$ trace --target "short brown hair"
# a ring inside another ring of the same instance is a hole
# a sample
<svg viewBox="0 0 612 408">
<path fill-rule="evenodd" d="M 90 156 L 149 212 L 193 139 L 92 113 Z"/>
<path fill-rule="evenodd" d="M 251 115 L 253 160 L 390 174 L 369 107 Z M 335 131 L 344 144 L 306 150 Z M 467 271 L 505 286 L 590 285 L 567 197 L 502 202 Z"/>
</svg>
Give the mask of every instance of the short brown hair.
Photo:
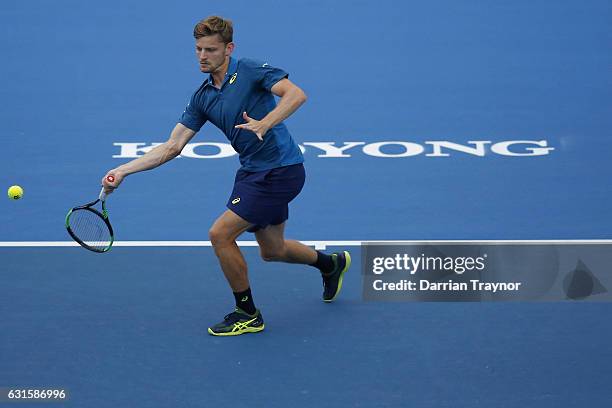
<svg viewBox="0 0 612 408">
<path fill-rule="evenodd" d="M 227 44 L 233 41 L 233 26 L 232 21 L 218 16 L 210 16 L 198 22 L 194 28 L 193 34 L 195 39 L 198 39 L 205 36 L 212 36 L 218 34 L 226 45 Z"/>
</svg>

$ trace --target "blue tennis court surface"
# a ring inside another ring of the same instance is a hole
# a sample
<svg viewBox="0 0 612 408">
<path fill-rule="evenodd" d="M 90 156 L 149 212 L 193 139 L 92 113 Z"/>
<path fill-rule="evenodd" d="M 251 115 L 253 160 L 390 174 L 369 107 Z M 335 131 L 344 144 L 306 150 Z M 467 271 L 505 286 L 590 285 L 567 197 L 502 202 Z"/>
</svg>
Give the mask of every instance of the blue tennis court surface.
<svg viewBox="0 0 612 408">
<path fill-rule="evenodd" d="M 103 174 L 165 139 L 203 78 L 194 59 L 191 32 L 195 21 L 215 13 L 234 20 L 237 57 L 256 57 L 285 69 L 310 98 L 286 123 L 304 150 L 308 183 L 290 208 L 287 237 L 307 241 L 426 240 L 557 240 L 611 239 L 612 59 L 610 51 L 612 4 L 606 1 L 436 1 L 428 2 L 366 1 L 232 2 L 213 5 L 188 0 L 179 3 L 40 1 L 0 3 L 0 101 L 2 189 L 17 183 L 26 189 L 23 201 L 0 200 L 0 313 L 0 387 L 61 387 L 70 391 L 68 406 L 200 407 L 205 406 L 310 407 L 605 406 L 612 396 L 608 383 L 612 373 L 610 306 L 605 303 L 382 303 L 362 301 L 359 246 L 349 246 L 354 262 L 337 303 L 322 303 L 320 275 L 311 267 L 262 262 L 256 247 L 243 246 L 256 302 L 267 322 L 263 333 L 226 339 L 209 336 L 205 329 L 233 308 L 233 300 L 210 246 L 167 247 L 159 242 L 207 241 L 209 226 L 224 209 L 238 164 L 224 135 L 207 123 L 179 158 L 154 171 L 131 175 L 107 201 L 118 241 L 126 243 L 101 256 L 61 244 L 70 241 L 63 224 L 67 208 L 96 197 Z M 151 241 L 160 246 L 130 247 L 131 241 Z M 342 249 L 330 242 L 327 251 Z"/>
</svg>

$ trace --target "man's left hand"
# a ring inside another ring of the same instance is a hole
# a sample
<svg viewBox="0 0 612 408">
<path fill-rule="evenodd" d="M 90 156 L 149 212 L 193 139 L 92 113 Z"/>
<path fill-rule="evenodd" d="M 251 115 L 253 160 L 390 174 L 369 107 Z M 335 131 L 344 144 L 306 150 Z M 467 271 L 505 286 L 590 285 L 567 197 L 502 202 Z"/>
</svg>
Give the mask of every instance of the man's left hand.
<svg viewBox="0 0 612 408">
<path fill-rule="evenodd" d="M 246 123 L 234 126 L 236 128 L 245 129 L 254 132 L 259 139 L 263 141 L 263 137 L 269 129 L 269 126 L 265 124 L 263 120 L 259 121 L 249 117 L 246 112 L 243 112 L 243 118 L 246 122 Z"/>
</svg>

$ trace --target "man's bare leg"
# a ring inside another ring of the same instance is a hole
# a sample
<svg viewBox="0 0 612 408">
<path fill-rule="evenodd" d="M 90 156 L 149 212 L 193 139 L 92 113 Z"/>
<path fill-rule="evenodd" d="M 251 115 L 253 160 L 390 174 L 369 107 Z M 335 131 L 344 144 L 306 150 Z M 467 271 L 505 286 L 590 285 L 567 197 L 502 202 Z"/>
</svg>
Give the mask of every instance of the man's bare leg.
<svg viewBox="0 0 612 408">
<path fill-rule="evenodd" d="M 284 232 L 285 223 L 277 225 L 272 225 L 255 233 L 260 249 L 261 257 L 266 261 L 272 261 L 305 264 L 313 266 L 320 270 L 323 278 L 323 284 L 324 288 L 323 299 L 326 302 L 332 302 L 337 296 L 341 289 L 343 280 L 343 275 L 349 268 L 351 264 L 351 258 L 348 251 L 344 251 L 330 255 L 317 251 L 297 241 L 284 239 Z"/>
<path fill-rule="evenodd" d="M 284 233 L 285 223 L 277 225 L 271 225 L 255 233 L 256 238 L 260 247 L 261 258 L 267 261 L 273 261 L 313 265 L 317 260 L 318 254 L 314 249 L 294 240 L 285 240 Z"/>
<path fill-rule="evenodd" d="M 209 232 L 209 237 L 224 274 L 230 286 L 234 292 L 241 292 L 249 288 L 249 283 L 246 263 L 242 254 L 236 243 L 236 239 L 252 225 L 228 209 L 214 223 Z"/>
</svg>

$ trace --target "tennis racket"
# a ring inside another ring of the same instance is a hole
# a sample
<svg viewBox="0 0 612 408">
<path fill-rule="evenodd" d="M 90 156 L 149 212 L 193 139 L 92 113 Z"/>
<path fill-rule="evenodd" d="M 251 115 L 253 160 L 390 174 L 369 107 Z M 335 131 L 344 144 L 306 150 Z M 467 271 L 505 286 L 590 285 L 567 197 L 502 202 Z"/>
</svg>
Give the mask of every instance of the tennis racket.
<svg viewBox="0 0 612 408">
<path fill-rule="evenodd" d="M 89 203 L 70 209 L 66 217 L 66 227 L 69 234 L 75 241 L 83 247 L 91 251 L 99 253 L 103 253 L 110 250 L 114 241 L 114 236 L 113 229 L 109 220 L 108 214 L 105 203 L 106 199 L 106 194 L 103 187 L 100 192 L 98 199 Z M 115 179 L 114 176 L 109 175 L 106 180 L 112 183 Z M 93 207 L 99 202 L 101 202 L 101 211 Z"/>
</svg>

